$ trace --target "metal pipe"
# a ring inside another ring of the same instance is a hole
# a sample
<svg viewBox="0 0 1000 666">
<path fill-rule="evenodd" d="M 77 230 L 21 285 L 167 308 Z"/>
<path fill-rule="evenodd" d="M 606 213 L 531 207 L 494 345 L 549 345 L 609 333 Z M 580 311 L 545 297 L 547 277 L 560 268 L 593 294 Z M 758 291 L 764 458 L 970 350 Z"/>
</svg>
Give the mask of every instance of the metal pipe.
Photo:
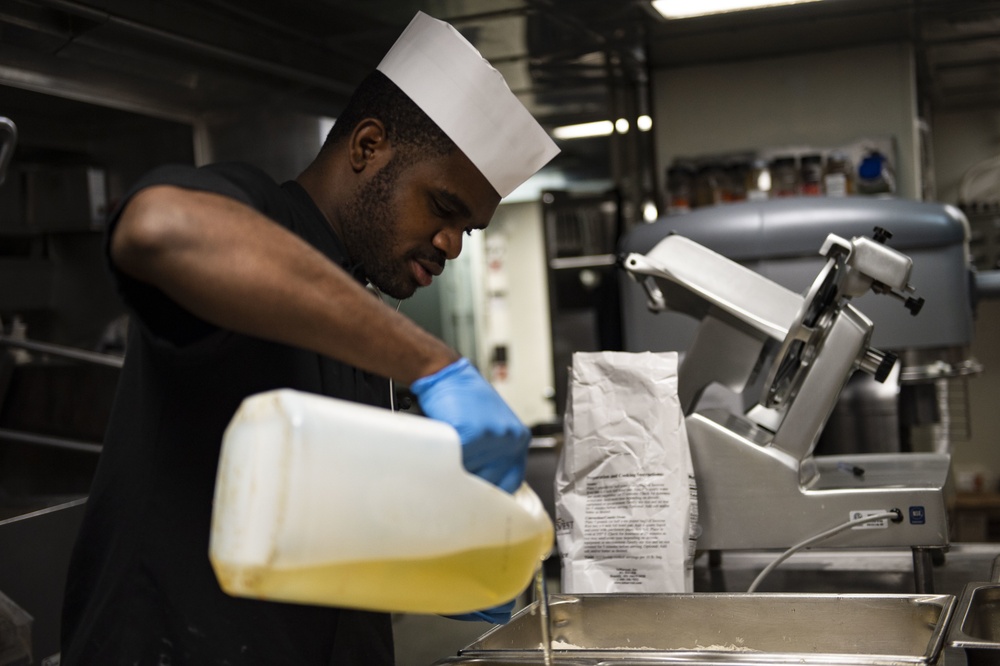
<svg viewBox="0 0 1000 666">
<path fill-rule="evenodd" d="M 912 552 L 913 568 L 915 588 L 916 593 L 921 594 L 933 594 L 934 589 L 933 574 L 933 549 L 924 547 L 913 547 Z"/>
<path fill-rule="evenodd" d="M 12 347 L 57 356 L 74 360 L 117 368 L 122 368 L 124 361 L 123 357 L 84 350 L 47 343 L 43 343 L 20 339 L 16 339 L 8 336 L 0 336 L 0 346 Z"/>
<path fill-rule="evenodd" d="M 991 299 L 1000 298 L 1000 270 L 984 270 L 975 273 L 975 289 L 977 298 L 987 298 Z"/>
<path fill-rule="evenodd" d="M 0 144 L 0 185 L 2 185 L 6 177 L 6 172 L 14 152 L 17 142 L 18 135 L 17 128 L 13 121 L 5 117 L 0 117 L 0 135 L 4 135 Z"/>
<path fill-rule="evenodd" d="M 72 0 L 31 0 L 37 4 L 44 5 L 73 13 L 100 22 L 130 29 L 161 41 L 174 44 L 224 60 L 283 78 L 337 93 L 346 96 L 353 92 L 355 86 L 325 77 L 309 73 L 293 67 L 288 67 L 221 47 L 209 44 L 187 37 L 86 6 Z"/>
<path fill-rule="evenodd" d="M 0 439 L 6 439 L 55 448 L 95 454 L 100 454 L 102 450 L 102 445 L 93 443 L 81 442 L 64 438 L 27 433 L 13 430 L 0 428 Z"/>
</svg>

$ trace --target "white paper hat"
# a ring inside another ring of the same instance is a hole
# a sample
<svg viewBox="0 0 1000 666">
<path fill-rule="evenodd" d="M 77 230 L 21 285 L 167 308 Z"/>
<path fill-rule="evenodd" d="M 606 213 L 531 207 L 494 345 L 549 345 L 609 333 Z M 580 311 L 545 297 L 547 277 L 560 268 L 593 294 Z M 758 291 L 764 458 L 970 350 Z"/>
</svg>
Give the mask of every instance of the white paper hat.
<svg viewBox="0 0 1000 666">
<path fill-rule="evenodd" d="M 559 152 L 558 148 L 509 88 L 503 78 L 458 31 L 448 24 L 419 11 L 377 67 L 435 122 L 473 163 L 503 198 L 541 168 Z"/>
</svg>

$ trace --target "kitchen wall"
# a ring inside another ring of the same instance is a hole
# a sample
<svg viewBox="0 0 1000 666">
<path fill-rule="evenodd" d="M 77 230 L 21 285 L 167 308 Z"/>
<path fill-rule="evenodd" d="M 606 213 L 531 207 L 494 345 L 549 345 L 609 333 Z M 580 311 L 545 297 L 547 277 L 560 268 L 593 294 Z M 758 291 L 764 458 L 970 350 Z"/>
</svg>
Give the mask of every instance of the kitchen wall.
<svg viewBox="0 0 1000 666">
<path fill-rule="evenodd" d="M 1000 109 L 974 109 L 970 110 L 931 113 L 929 120 L 931 127 L 931 144 L 937 195 L 938 201 L 959 204 L 959 188 L 962 178 L 971 167 L 985 160 L 1000 155 Z"/>
<path fill-rule="evenodd" d="M 494 261 L 499 261 L 504 275 L 500 280 L 504 295 L 486 293 L 484 340 L 487 361 L 491 361 L 489 349 L 499 343 L 506 343 L 506 371 L 503 379 L 488 371 L 495 386 L 522 420 L 529 425 L 552 421 L 554 416 L 552 355 L 542 209 L 540 202 L 501 204 L 486 233 L 488 246 L 492 237 L 502 238 L 502 256 L 498 247 L 492 248 Z M 489 286 L 490 254 L 488 250 L 485 286 Z"/>
<path fill-rule="evenodd" d="M 678 157 L 695 157 L 786 146 L 836 147 L 864 137 L 893 137 L 897 145 L 899 195 L 916 199 L 920 182 L 916 113 L 916 83 L 912 50 L 908 44 L 889 44 L 784 57 L 664 69 L 652 73 L 657 161 L 664 168 Z M 661 168 L 660 192 L 664 187 Z"/>
<path fill-rule="evenodd" d="M 279 182 L 293 179 L 309 165 L 321 147 L 327 132 L 332 125 L 332 120 L 314 115 L 266 110 L 210 114 L 200 125 L 196 144 L 200 151 L 196 157 L 199 164 L 231 160 L 246 161 L 259 166 Z"/>
</svg>

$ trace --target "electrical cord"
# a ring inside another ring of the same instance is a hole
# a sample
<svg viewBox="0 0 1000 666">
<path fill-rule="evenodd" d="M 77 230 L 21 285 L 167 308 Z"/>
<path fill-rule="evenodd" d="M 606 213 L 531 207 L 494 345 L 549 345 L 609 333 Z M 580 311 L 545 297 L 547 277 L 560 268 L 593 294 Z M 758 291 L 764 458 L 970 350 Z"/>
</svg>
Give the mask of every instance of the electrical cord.
<svg viewBox="0 0 1000 666">
<path fill-rule="evenodd" d="M 389 407 L 391 412 L 395 412 L 396 410 L 394 390 L 394 381 L 390 376 L 389 381 Z M 370 282 L 368 282 L 366 286 L 367 289 L 375 294 L 378 299 L 384 303 L 384 298 L 382 292 L 377 286 Z M 398 299 L 394 310 L 399 313 L 402 299 Z"/>
<path fill-rule="evenodd" d="M 390 376 L 389 381 L 389 390 L 390 412 L 396 412 L 394 381 Z M 399 311 L 401 303 L 401 299 L 397 299 L 395 310 L 397 312 Z M 380 298 L 381 300 L 381 292 L 378 292 Z"/>
<path fill-rule="evenodd" d="M 396 411 L 394 382 L 390 376 L 389 381 L 389 387 L 390 409 L 391 413 Z M 400 308 L 401 303 L 401 299 L 397 299 L 395 310 L 398 313 Z"/>
<path fill-rule="evenodd" d="M 785 551 L 777 558 L 765 567 L 755 579 L 747 590 L 748 593 L 755 592 L 763 580 L 778 566 L 792 555 L 802 549 L 826 539 L 857 525 L 882 519 L 888 518 L 895 522 L 902 521 L 902 515 L 898 510 L 890 510 L 849 520 L 842 524 L 807 539 L 791 547 Z"/>
</svg>

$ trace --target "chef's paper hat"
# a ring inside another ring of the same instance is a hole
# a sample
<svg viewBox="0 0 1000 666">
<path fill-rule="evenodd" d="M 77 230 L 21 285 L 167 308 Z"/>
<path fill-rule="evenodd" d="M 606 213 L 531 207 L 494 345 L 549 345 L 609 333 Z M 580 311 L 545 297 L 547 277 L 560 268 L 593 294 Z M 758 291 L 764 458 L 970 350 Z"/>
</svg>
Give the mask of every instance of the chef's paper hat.
<svg viewBox="0 0 1000 666">
<path fill-rule="evenodd" d="M 512 92 L 502 77 L 458 31 L 448 24 L 419 11 L 377 67 L 435 122 L 473 163 L 502 197 L 506 196 L 554 157 L 560 150 Z"/>
</svg>

